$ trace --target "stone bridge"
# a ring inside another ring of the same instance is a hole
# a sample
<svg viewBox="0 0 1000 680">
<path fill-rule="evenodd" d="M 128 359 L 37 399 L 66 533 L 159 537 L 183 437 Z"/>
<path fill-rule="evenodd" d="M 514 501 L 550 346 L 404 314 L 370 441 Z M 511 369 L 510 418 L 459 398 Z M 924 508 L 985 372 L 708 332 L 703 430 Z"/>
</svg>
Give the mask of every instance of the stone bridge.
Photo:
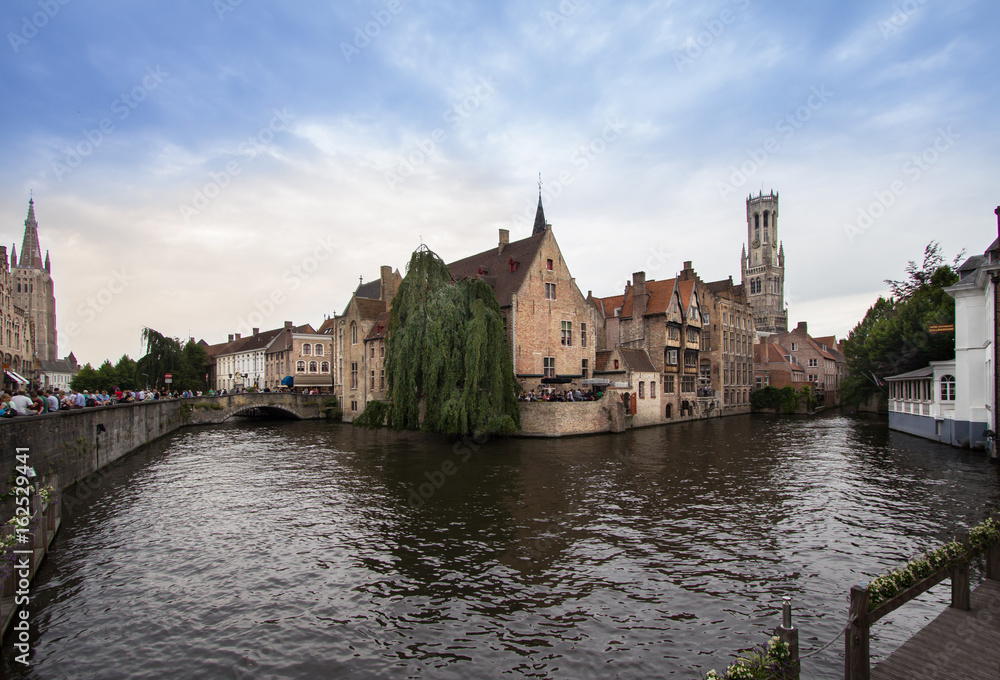
<svg viewBox="0 0 1000 680">
<path fill-rule="evenodd" d="M 236 394 L 191 398 L 181 400 L 181 414 L 188 424 L 215 424 L 220 423 L 234 416 L 256 416 L 283 417 L 295 419 L 314 419 L 326 417 L 328 411 L 332 410 L 336 403 L 331 395 L 308 395 L 296 393 L 254 393 L 245 392 Z"/>
<path fill-rule="evenodd" d="M 0 419 L 0 491 L 5 491 L 5 481 L 15 469 L 17 448 L 26 450 L 31 464 L 40 475 L 58 474 L 63 488 L 94 476 L 97 471 L 156 439 L 185 426 L 219 423 L 235 416 L 245 415 L 276 416 L 298 419 L 340 418 L 332 395 L 311 396 L 292 393 L 241 393 L 222 396 L 172 399 L 61 411 L 44 415 Z"/>
</svg>

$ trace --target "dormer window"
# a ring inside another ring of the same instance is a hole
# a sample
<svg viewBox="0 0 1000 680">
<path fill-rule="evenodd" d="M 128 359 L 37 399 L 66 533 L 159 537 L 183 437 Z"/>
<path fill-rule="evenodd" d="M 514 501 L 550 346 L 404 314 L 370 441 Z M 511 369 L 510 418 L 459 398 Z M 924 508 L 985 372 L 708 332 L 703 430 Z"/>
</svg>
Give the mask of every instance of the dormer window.
<svg viewBox="0 0 1000 680">
<path fill-rule="evenodd" d="M 514 258 L 510 258 L 509 263 L 510 270 L 511 272 L 515 272 L 517 268 L 517 262 L 512 259 Z"/>
</svg>

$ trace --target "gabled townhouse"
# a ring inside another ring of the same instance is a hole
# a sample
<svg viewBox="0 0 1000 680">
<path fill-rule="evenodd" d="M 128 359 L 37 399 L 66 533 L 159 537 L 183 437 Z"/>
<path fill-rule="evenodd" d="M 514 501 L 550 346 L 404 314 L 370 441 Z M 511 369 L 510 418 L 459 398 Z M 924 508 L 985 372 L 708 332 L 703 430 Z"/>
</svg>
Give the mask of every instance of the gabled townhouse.
<svg viewBox="0 0 1000 680">
<path fill-rule="evenodd" d="M 636 272 L 622 295 L 603 298 L 588 297 L 598 318 L 599 350 L 609 351 L 617 347 L 644 350 L 659 375 L 660 423 L 682 418 L 715 416 L 748 411 L 752 363 L 753 326 L 751 310 L 742 293 L 742 286 L 733 286 L 731 280 L 706 284 L 701 281 L 689 260 L 674 279 L 646 281 L 644 272 Z"/>
<path fill-rule="evenodd" d="M 805 382 L 812 386 L 819 404 L 829 406 L 840 405 L 840 383 L 846 369 L 846 359 L 840 352 L 826 343 L 830 338 L 824 338 L 822 343 L 808 334 L 807 322 L 799 322 L 796 328 L 791 331 L 774 333 L 763 338 L 763 342 L 781 345 L 786 353 L 800 366 L 805 370 Z M 770 384 L 775 385 L 773 379 Z"/>
<path fill-rule="evenodd" d="M 491 286 L 498 301 L 516 376 L 525 392 L 546 385 L 562 390 L 582 386 L 582 382 L 591 376 L 595 366 L 597 316 L 595 309 L 581 293 L 560 249 L 550 225 L 546 221 L 540 196 L 532 236 L 511 243 L 508 230 L 500 229 L 497 247 L 456 261 L 448 265 L 454 279 L 479 278 Z"/>
<path fill-rule="evenodd" d="M 618 346 L 611 350 L 600 351 L 596 353 L 596 368 L 594 372 L 595 379 L 608 379 L 608 385 L 615 387 L 610 397 L 622 399 L 627 413 L 632 417 L 632 426 L 637 427 L 664 423 L 664 409 L 661 405 L 662 391 L 658 387 L 661 375 L 644 349 L 631 349 Z"/>
<path fill-rule="evenodd" d="M 755 385 L 756 389 L 771 386 L 779 389 L 790 386 L 798 390 L 807 384 L 807 374 L 805 369 L 799 362 L 788 347 L 778 342 L 765 342 L 754 345 L 754 365 Z"/>
<path fill-rule="evenodd" d="M 333 339 L 328 335 L 320 334 L 307 324 L 295 328 L 291 322 L 285 322 L 285 326 L 269 344 L 265 354 L 265 387 L 274 391 L 290 384 L 296 391 L 317 389 L 323 392 L 331 392 L 333 385 L 332 372 L 333 350 Z"/>
<path fill-rule="evenodd" d="M 333 337 L 333 347 L 334 391 L 340 400 L 343 411 L 343 419 L 349 422 L 364 410 L 368 402 L 376 398 L 377 391 L 370 389 L 371 382 L 367 378 L 375 368 L 368 355 L 366 339 L 381 318 L 388 313 L 402 279 L 398 269 L 394 271 L 391 266 L 382 265 L 378 279 L 359 285 L 355 291 L 342 314 L 334 319 L 329 319 L 321 326 L 319 335 Z"/>
</svg>

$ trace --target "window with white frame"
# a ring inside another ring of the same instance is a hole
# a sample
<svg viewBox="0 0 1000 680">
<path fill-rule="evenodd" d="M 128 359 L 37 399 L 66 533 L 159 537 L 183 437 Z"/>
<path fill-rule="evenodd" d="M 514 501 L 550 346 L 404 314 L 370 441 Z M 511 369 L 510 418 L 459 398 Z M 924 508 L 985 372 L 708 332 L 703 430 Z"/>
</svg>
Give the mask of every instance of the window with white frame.
<svg viewBox="0 0 1000 680">
<path fill-rule="evenodd" d="M 956 397 L 956 380 L 954 376 L 948 375 L 944 375 L 941 379 L 941 401 L 955 401 Z"/>
<path fill-rule="evenodd" d="M 310 355 L 311 353 L 311 344 L 309 343 L 304 343 L 302 346 L 302 354 L 305 355 Z"/>
</svg>

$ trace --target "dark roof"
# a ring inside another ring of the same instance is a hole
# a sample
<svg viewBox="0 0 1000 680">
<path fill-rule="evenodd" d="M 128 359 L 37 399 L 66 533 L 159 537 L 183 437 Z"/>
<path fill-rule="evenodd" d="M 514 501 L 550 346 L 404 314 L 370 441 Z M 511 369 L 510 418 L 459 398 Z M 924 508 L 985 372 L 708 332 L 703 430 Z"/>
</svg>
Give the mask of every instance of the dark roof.
<svg viewBox="0 0 1000 680">
<path fill-rule="evenodd" d="M 41 370 L 48 373 L 76 373 L 79 368 L 73 366 L 71 361 L 68 359 L 54 360 L 40 360 Z"/>
<path fill-rule="evenodd" d="M 618 349 L 626 363 L 633 371 L 644 372 L 656 372 L 656 368 L 653 365 L 646 351 L 641 349 L 620 348 Z"/>
<path fill-rule="evenodd" d="M 520 289 L 527 275 L 529 267 L 539 251 L 545 235 L 544 231 L 521 240 L 512 242 L 500 249 L 496 247 L 451 263 L 448 266 L 454 279 L 479 278 L 488 283 L 494 291 L 500 307 L 511 306 L 511 296 Z M 511 263 L 515 263 L 513 272 Z"/>
<path fill-rule="evenodd" d="M 375 279 L 375 280 L 365 283 L 360 284 L 357 288 L 354 295 L 359 298 L 378 299 L 382 298 L 381 291 L 381 279 Z"/>
<path fill-rule="evenodd" d="M 317 331 L 318 334 L 323 334 L 332 335 L 334 331 L 336 325 L 337 317 L 328 317 L 323 323 Z"/>
</svg>

